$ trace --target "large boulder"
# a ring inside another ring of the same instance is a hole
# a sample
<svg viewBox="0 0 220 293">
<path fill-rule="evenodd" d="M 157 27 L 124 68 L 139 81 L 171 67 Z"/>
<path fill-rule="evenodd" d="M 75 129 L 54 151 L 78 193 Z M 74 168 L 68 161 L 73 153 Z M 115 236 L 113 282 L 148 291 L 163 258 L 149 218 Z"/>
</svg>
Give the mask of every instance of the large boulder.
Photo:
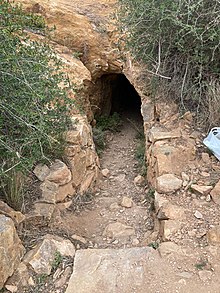
<svg viewBox="0 0 220 293">
<path fill-rule="evenodd" d="M 0 290 L 4 285 L 4 284 L 10 275 L 11 276 L 20 263 L 25 251 L 25 249 L 22 244 L 17 234 L 13 221 L 9 218 L 3 215 L 0 215 Z"/>
</svg>

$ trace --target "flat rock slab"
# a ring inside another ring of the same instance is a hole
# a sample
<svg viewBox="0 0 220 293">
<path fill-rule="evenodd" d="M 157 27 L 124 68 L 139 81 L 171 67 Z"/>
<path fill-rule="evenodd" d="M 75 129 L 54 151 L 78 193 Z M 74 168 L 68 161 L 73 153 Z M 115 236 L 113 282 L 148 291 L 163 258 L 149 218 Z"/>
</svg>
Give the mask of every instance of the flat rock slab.
<svg viewBox="0 0 220 293">
<path fill-rule="evenodd" d="M 70 279 L 66 293 L 132 293 L 139 292 L 137 293 L 156 292 L 157 287 L 161 289 L 161 292 L 166 292 L 167 287 L 163 287 L 162 280 L 166 280 L 168 277 L 169 270 L 165 269 L 163 262 L 158 252 L 149 247 L 133 248 L 114 250 L 115 249 L 97 249 L 77 250 L 75 257 L 73 273 Z M 158 281 L 158 274 L 163 276 Z M 147 287 L 150 291 L 145 291 Z M 169 282 L 170 280 L 170 274 L 169 273 Z"/>
<path fill-rule="evenodd" d="M 212 279 L 211 284 L 202 282 L 197 275 L 193 275 L 193 279 L 183 275 L 177 276 L 175 269 L 164 259 L 160 255 L 158 251 L 148 247 L 135 247 L 137 248 L 115 249 L 97 249 L 77 250 L 75 257 L 73 272 L 68 285 L 67 289 L 65 293 L 158 293 L 184 293 L 188 292 L 199 293 L 219 293 L 219 288 L 218 275 Z M 178 258 L 181 256 L 178 253 Z"/>
</svg>

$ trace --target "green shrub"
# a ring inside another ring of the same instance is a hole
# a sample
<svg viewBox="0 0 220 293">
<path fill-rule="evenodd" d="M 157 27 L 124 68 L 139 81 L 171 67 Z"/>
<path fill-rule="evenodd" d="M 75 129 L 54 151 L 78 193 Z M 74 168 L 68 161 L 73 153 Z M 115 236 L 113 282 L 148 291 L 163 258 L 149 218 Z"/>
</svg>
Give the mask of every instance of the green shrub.
<svg viewBox="0 0 220 293">
<path fill-rule="evenodd" d="M 31 29 L 46 29 L 44 23 L 43 19 L 35 16 L 24 14 L 19 6 L 14 6 L 8 1 L 4 0 L 0 0 L 0 60 L 1 64 L 0 75 L 0 192 L 4 194 L 11 205 L 15 205 L 21 197 L 22 187 L 23 183 L 19 186 L 19 182 L 24 182 L 21 178 L 26 176 L 37 162 L 44 161 L 50 162 L 53 158 L 62 156 L 64 147 L 63 134 L 70 123 L 68 113 L 71 108 L 72 103 L 67 96 L 67 89 L 69 85 L 61 72 L 62 64 L 53 51 L 47 44 L 31 41 L 24 31 L 28 27 Z M 60 85 L 62 82 L 62 89 Z"/>
<path fill-rule="evenodd" d="M 96 120 L 97 121 L 96 128 L 98 128 L 103 131 L 109 130 L 110 131 L 115 132 L 119 131 L 119 127 L 121 126 L 121 119 L 119 114 L 116 112 L 109 116 L 105 116 L 105 115 L 97 117 Z"/>
<path fill-rule="evenodd" d="M 121 22 L 121 31 L 127 35 L 127 45 L 137 59 L 147 65 L 147 72 L 152 75 L 152 84 L 154 95 L 162 94 L 179 102 L 180 107 L 184 112 L 187 108 L 196 111 L 198 119 L 205 122 L 207 126 L 220 121 L 219 110 L 220 95 L 219 97 L 220 86 L 219 82 L 220 72 L 220 4 L 218 0 L 194 0 L 190 1 L 186 0 L 175 1 L 167 0 L 160 1 L 154 0 L 120 0 L 121 8 L 119 12 L 119 18 Z M 217 108 L 215 118 L 210 111 Z"/>
</svg>

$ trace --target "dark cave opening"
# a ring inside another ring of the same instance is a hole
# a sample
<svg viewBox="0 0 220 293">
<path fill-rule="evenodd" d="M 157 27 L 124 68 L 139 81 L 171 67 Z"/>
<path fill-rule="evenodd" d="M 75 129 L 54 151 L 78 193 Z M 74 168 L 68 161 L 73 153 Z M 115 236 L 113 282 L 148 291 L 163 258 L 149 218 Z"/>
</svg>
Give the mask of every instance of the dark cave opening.
<svg viewBox="0 0 220 293">
<path fill-rule="evenodd" d="M 123 117 L 125 116 L 130 117 L 142 118 L 141 113 L 141 99 L 134 87 L 129 81 L 124 74 L 109 74 L 101 76 L 102 92 L 102 99 L 100 107 L 101 115 L 107 115 L 107 116 L 111 115 L 115 112 L 119 113 Z"/>
</svg>

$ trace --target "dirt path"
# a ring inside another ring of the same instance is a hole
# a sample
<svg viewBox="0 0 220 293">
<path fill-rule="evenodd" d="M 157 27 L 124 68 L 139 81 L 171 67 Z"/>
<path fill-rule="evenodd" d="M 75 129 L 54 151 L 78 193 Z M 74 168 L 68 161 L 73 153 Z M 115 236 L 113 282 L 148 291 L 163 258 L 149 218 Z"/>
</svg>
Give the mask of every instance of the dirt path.
<svg viewBox="0 0 220 293">
<path fill-rule="evenodd" d="M 89 205 L 82 211 L 78 215 L 68 212 L 64 216 L 65 226 L 69 233 L 76 234 L 84 237 L 89 240 L 89 246 L 97 248 L 126 247 L 137 246 L 140 242 L 144 240 L 144 235 L 149 229 L 153 229 L 153 221 L 149 211 L 150 203 L 145 201 L 146 193 L 144 185 L 140 186 L 134 184 L 134 179 L 139 173 L 139 168 L 137 160 L 135 158 L 135 153 L 138 142 L 137 136 L 138 130 L 142 128 L 141 120 L 136 117 L 125 115 L 123 119 L 123 123 L 119 132 L 108 134 L 107 141 L 107 146 L 101 157 L 101 168 L 110 170 L 108 176 L 102 178 L 101 183 L 100 190 L 96 193 L 95 197 Z M 124 226 L 119 227 L 113 226 L 113 231 L 105 233 L 105 229 L 108 225 L 116 222 L 130 227 L 130 233 L 128 237 L 126 234 L 129 229 Z M 132 201 L 130 208 L 124 207 L 122 201 L 124 197 L 129 197 Z M 110 234 L 117 233 L 118 227 L 122 235 L 115 236 Z"/>
</svg>

